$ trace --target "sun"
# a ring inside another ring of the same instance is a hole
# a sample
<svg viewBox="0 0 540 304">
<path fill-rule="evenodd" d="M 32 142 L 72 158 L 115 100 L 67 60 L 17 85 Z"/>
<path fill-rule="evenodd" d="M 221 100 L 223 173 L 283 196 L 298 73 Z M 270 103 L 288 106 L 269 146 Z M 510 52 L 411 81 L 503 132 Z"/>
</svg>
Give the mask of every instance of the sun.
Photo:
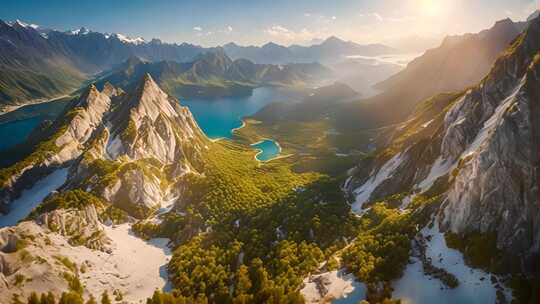
<svg viewBox="0 0 540 304">
<path fill-rule="evenodd" d="M 443 11 L 445 4 L 445 0 L 419 0 L 420 4 L 420 9 L 422 13 L 423 14 L 431 17 L 440 15 Z"/>
</svg>

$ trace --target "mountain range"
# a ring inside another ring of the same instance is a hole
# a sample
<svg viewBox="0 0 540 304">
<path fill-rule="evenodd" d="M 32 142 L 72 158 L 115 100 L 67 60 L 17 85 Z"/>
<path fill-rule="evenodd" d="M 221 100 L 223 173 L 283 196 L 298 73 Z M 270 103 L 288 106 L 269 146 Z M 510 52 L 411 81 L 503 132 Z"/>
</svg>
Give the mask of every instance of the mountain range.
<svg viewBox="0 0 540 304">
<path fill-rule="evenodd" d="M 95 75 L 110 69 L 133 57 L 137 57 L 149 62 L 170 61 L 181 63 L 195 61 L 198 55 L 211 51 L 216 51 L 216 48 L 205 48 L 187 43 L 177 44 L 164 43 L 157 39 L 147 42 L 140 38 L 132 39 L 120 34 L 107 34 L 96 32 L 83 28 L 66 32 L 48 29 L 18 21 L 6 22 L 0 20 L 0 45 L 1 55 L 0 68 L 3 76 L 0 82 L 0 104 L 2 108 L 58 97 L 72 92 Z M 233 59 L 247 59 L 256 63 L 269 64 L 325 62 L 333 57 L 338 58 L 350 54 L 360 54 L 365 55 L 392 52 L 390 48 L 380 45 L 363 46 L 331 37 L 319 45 L 308 47 L 292 46 L 288 48 L 271 43 L 261 47 L 242 47 L 232 44 L 224 46 L 225 53 Z"/>
<path fill-rule="evenodd" d="M 462 90 L 477 83 L 488 73 L 494 63 L 510 44 L 515 39 L 520 35 L 527 26 L 529 22 L 514 22 L 508 19 L 496 22 L 491 28 L 478 33 L 447 37 L 439 47 L 428 50 L 408 64 L 406 68 L 374 86 L 380 93 L 372 97 L 353 103 L 341 112 L 342 116 L 339 120 L 346 123 L 352 120 L 360 121 L 366 128 L 399 122 L 408 116 L 415 108 L 418 102 L 441 92 L 452 92 Z M 395 111 L 387 111 L 390 106 Z"/>
<path fill-rule="evenodd" d="M 302 63 L 282 65 L 256 64 L 246 59 L 231 60 L 220 48 L 200 54 L 192 62 L 180 63 L 172 61 L 145 62 L 137 57 L 133 57 L 109 71 L 99 78 L 96 84 L 99 88 L 107 82 L 124 89 L 132 88 L 144 74 L 149 73 L 164 90 L 181 98 L 230 96 L 249 95 L 256 86 L 278 86 L 299 87 L 311 85 L 316 85 L 324 80 L 332 77 L 332 71 L 318 63 Z"/>
<path fill-rule="evenodd" d="M 226 53 L 233 59 L 245 58 L 258 63 L 281 64 L 296 62 L 320 62 L 325 64 L 339 62 L 348 56 L 355 55 L 373 56 L 387 54 L 397 53 L 397 50 L 381 44 L 373 44 L 363 45 L 348 41 L 344 41 L 334 36 L 333 35 L 320 43 L 309 46 L 292 45 L 288 47 L 283 46 L 270 42 L 260 47 L 252 46 L 240 46 L 234 43 L 230 43 L 223 46 Z"/>
</svg>

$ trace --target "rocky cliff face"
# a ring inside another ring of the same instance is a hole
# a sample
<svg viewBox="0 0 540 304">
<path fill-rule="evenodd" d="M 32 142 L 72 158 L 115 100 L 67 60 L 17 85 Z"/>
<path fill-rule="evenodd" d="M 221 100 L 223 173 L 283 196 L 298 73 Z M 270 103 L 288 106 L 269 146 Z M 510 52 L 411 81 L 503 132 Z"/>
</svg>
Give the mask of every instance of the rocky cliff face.
<svg viewBox="0 0 540 304">
<path fill-rule="evenodd" d="M 76 165 L 72 169 L 69 187 L 86 189 L 94 192 L 103 198 L 135 216 L 142 216 L 145 212 L 173 202 L 178 196 L 177 188 L 171 186 L 186 173 L 197 172 L 202 162 L 203 155 L 209 142 L 200 129 L 188 109 L 180 106 L 176 100 L 162 91 L 149 75 L 145 75 L 136 88 L 132 91 L 112 98 L 112 107 Z"/>
<path fill-rule="evenodd" d="M 28 188 L 40 178 L 57 168 L 65 166 L 76 159 L 82 154 L 85 145 L 91 137 L 93 133 L 101 124 L 105 114 L 110 108 L 111 103 L 110 98 L 114 95 L 115 91 L 108 91 L 111 95 L 100 92 L 92 85 L 77 99 L 73 100 L 62 115 L 47 129 L 42 131 L 40 136 L 42 141 L 36 144 L 33 151 L 22 160 L 8 168 L 0 170 L 2 177 L 0 181 L 1 186 L 0 195 L 0 204 L 7 205 L 13 198 L 17 197 L 24 188 Z"/>
<path fill-rule="evenodd" d="M 201 149 L 201 145 L 195 144 L 202 134 L 188 109 L 180 107 L 176 101 L 161 90 L 148 74 L 147 74 L 133 93 L 123 96 L 119 107 L 112 113 L 109 121 L 111 126 L 109 127 L 110 139 L 106 151 L 109 158 L 116 159 L 123 154 L 133 160 L 149 158 L 155 158 L 163 164 L 170 164 L 186 155 L 189 151 L 183 151 L 183 144 L 190 141 L 194 141 L 193 149 Z"/>
<path fill-rule="evenodd" d="M 75 246 L 79 245 L 83 245 L 87 248 L 104 251 L 110 251 L 109 247 L 110 241 L 103 231 L 98 215 L 98 211 L 93 204 L 82 209 L 59 209 L 39 215 L 35 221 L 44 228 L 63 236 L 67 239 L 70 244 Z"/>
<path fill-rule="evenodd" d="M 381 149 L 376 157 L 365 161 L 352 171 L 352 176 L 345 185 L 354 201 L 352 209 L 359 213 L 375 201 L 392 196 L 396 205 L 404 208 L 419 195 L 430 196 L 442 194 L 439 216 L 442 229 L 463 235 L 474 232 L 495 234 L 497 247 L 507 252 L 526 258 L 540 250 L 540 218 L 537 211 L 540 206 L 538 186 L 540 109 L 538 104 L 540 89 L 540 22 L 538 18 L 532 21 L 526 32 L 519 36 L 497 61 L 488 75 L 477 85 L 464 93 L 439 95 L 422 103 L 408 120 L 397 127 L 388 145 Z"/>
<path fill-rule="evenodd" d="M 455 105 L 445 118 L 446 131 L 441 148 L 442 157 L 450 161 L 461 161 L 461 166 L 456 169 L 454 182 L 450 187 L 444 209 L 443 223 L 446 228 L 459 233 L 474 231 L 487 232 L 497 231 L 497 243 L 500 248 L 508 249 L 517 254 L 528 254 L 540 250 L 540 218 L 536 211 L 540 205 L 540 198 L 538 190 L 539 146 L 538 128 L 540 127 L 538 102 L 540 83 L 539 73 L 540 29 L 536 20 L 534 26 L 514 43 L 513 48 L 498 61 L 491 73 L 479 87 L 468 94 Z"/>
</svg>

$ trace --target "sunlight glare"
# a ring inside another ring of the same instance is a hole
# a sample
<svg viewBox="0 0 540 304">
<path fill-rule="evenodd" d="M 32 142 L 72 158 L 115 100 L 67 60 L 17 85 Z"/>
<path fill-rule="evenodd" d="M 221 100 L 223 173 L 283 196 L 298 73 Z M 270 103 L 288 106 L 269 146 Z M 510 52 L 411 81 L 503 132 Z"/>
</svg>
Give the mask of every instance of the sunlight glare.
<svg viewBox="0 0 540 304">
<path fill-rule="evenodd" d="M 443 11 L 445 4 L 446 0 L 419 0 L 420 4 L 420 9 L 423 14 L 431 17 L 440 15 Z"/>
</svg>

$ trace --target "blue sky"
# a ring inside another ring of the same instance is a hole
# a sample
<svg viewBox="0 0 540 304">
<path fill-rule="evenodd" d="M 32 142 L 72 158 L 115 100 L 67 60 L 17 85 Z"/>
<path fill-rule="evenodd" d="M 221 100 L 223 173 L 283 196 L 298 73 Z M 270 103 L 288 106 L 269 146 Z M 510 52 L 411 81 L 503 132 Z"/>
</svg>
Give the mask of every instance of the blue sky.
<svg viewBox="0 0 540 304">
<path fill-rule="evenodd" d="M 284 44 L 307 43 L 314 39 L 323 39 L 331 35 L 363 43 L 381 42 L 395 45 L 405 39 L 440 38 L 446 35 L 478 31 L 492 25 L 496 20 L 508 17 L 520 21 L 540 6 L 540 0 L 293 0 L 175 0 L 95 0 L 91 1 L 79 0 L 0 0 L 0 18 L 6 20 L 18 19 L 56 29 L 65 30 L 84 26 L 96 31 L 122 33 L 132 37 L 140 36 L 148 40 L 154 37 L 170 42 L 190 42 L 209 46 L 222 44 L 232 41 L 242 44 L 261 44 L 272 41 Z"/>
</svg>

